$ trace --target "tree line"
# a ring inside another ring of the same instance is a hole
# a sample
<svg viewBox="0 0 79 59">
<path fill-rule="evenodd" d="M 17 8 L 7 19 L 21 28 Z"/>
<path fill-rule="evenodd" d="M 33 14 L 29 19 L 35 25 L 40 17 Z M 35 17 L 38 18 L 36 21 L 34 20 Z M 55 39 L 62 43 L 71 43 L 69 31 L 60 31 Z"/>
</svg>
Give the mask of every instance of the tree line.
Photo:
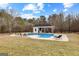
<svg viewBox="0 0 79 59">
<path fill-rule="evenodd" d="M 45 25 L 49 26 L 47 25 L 55 26 L 55 32 L 79 32 L 79 15 L 77 14 L 78 15 L 74 15 L 70 14 L 66 15 L 63 13 L 49 15 L 49 16 L 47 19 L 45 16 L 41 16 L 38 18 L 34 18 L 30 19 L 24 18 L 17 16 L 19 17 L 16 16 L 14 17 L 11 12 L 10 15 L 7 11 L 6 13 L 6 10 L 0 10 L 0 33 L 6 33 L 10 32 L 8 33 L 15 32 L 32 32 L 33 28 L 33 26 L 47 26 Z"/>
</svg>

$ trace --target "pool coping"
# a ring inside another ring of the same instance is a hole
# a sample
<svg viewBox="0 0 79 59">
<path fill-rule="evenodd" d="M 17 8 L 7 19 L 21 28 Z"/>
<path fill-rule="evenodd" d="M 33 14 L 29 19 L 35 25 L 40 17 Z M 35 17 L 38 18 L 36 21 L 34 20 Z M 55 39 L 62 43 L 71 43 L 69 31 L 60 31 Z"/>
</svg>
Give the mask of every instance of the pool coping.
<svg viewBox="0 0 79 59">
<path fill-rule="evenodd" d="M 50 40 L 61 41 L 69 41 L 68 37 L 64 34 L 60 34 L 63 36 L 60 38 L 51 38 L 53 37 L 49 38 L 44 38 L 32 37 L 28 37 L 27 35 L 27 38 L 35 39 L 44 40 Z"/>
<path fill-rule="evenodd" d="M 51 38 L 53 37 L 49 38 L 44 38 L 32 37 L 28 37 L 28 34 L 27 36 L 23 36 L 14 34 L 9 35 L 11 36 L 22 37 L 33 39 L 43 40 L 47 40 L 60 41 L 69 41 L 69 40 L 66 34 L 60 34 L 61 35 L 63 36 L 60 38 L 53 38 L 55 37 Z M 59 34 L 55 34 L 58 35 L 59 35 Z"/>
</svg>

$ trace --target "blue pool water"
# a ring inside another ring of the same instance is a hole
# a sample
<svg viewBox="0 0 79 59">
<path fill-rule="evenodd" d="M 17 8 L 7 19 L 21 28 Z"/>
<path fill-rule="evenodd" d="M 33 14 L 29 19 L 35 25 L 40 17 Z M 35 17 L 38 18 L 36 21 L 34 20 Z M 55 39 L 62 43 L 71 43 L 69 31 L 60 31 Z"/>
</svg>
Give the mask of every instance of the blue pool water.
<svg viewBox="0 0 79 59">
<path fill-rule="evenodd" d="M 41 38 L 48 38 L 56 36 L 54 34 L 46 33 L 30 33 L 27 35 L 37 35 Z"/>
</svg>

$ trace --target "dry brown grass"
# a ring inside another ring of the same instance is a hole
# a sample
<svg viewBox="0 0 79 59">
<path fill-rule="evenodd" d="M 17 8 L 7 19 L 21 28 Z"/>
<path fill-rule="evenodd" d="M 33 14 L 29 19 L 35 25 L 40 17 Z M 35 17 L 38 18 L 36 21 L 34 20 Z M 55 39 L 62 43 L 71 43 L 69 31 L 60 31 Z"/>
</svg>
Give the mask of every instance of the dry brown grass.
<svg viewBox="0 0 79 59">
<path fill-rule="evenodd" d="M 53 41 L 49 40 L 35 40 L 23 37 L 12 37 L 8 35 L 10 34 L 0 34 L 0 54 L 3 53 L 8 53 L 6 54 L 13 56 L 11 55 L 18 56 L 16 55 L 23 56 L 36 55 L 36 56 L 39 55 L 37 56 L 41 55 L 43 56 L 44 55 L 49 56 L 49 55 L 53 56 L 56 55 L 54 56 L 58 55 L 56 56 L 62 55 L 66 55 L 64 56 L 69 55 L 75 55 L 73 56 L 78 55 L 79 55 L 79 35 L 78 34 L 70 33 L 71 34 L 67 33 L 66 33 L 70 41 L 68 42 Z"/>
</svg>

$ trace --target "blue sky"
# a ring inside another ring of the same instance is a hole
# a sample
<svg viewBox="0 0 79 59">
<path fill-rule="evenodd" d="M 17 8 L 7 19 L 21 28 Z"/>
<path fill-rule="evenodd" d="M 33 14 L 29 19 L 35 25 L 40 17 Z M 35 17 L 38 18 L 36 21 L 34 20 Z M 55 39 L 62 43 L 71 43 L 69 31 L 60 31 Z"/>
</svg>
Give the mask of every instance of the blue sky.
<svg viewBox="0 0 79 59">
<path fill-rule="evenodd" d="M 46 16 L 47 17 L 52 14 L 57 13 L 58 13 L 62 12 L 67 14 L 68 13 L 79 13 L 79 5 L 77 2 L 76 4 L 70 3 L 7 3 L 5 4 L 0 4 L 0 8 L 11 10 L 9 9 L 13 9 L 17 11 L 15 12 L 20 14 L 18 15 L 24 18 L 31 18 L 36 17 L 36 18 L 42 15 Z"/>
</svg>

